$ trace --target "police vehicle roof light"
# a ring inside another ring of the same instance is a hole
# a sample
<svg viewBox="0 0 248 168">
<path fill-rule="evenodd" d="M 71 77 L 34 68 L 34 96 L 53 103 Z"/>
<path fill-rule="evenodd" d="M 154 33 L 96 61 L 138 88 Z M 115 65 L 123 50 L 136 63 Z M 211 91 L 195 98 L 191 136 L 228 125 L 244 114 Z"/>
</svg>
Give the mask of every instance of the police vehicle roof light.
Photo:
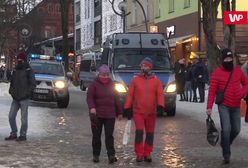
<svg viewBox="0 0 248 168">
<path fill-rule="evenodd" d="M 35 59 L 46 60 L 52 60 L 61 61 L 64 59 L 60 56 L 53 56 L 43 55 L 35 54 L 31 54 L 31 59 Z"/>
</svg>

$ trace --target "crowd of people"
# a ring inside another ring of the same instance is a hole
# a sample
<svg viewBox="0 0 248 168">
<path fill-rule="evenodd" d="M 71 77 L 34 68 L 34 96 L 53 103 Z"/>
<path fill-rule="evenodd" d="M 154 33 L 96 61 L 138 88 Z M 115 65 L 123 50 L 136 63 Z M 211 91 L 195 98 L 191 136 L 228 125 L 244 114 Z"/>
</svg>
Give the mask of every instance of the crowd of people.
<svg viewBox="0 0 248 168">
<path fill-rule="evenodd" d="M 0 69 L 0 81 L 10 81 L 11 75 L 11 71 L 7 68 L 5 66 L 1 66 Z"/>
<path fill-rule="evenodd" d="M 180 96 L 180 101 L 198 102 L 203 103 L 205 100 L 205 84 L 209 83 L 209 78 L 207 66 L 206 65 L 200 57 L 192 62 L 188 61 L 187 62 L 184 58 L 177 61 L 176 62 L 174 67 L 175 73 L 175 78 L 177 86 L 177 92 Z M 197 89 L 199 93 L 199 100 L 197 94 L 197 93 Z"/>
</svg>

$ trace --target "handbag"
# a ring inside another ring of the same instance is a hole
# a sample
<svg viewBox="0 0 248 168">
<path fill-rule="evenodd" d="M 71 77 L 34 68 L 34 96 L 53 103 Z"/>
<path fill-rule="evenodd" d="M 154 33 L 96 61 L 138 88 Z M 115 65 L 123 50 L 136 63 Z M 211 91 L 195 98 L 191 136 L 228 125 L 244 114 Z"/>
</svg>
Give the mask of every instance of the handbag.
<svg viewBox="0 0 248 168">
<path fill-rule="evenodd" d="M 224 91 L 218 91 L 216 95 L 215 102 L 215 104 L 219 105 L 222 104 L 222 103 L 224 99 L 224 95 L 227 87 L 230 81 L 233 71 L 231 71 L 231 74 L 230 74 L 227 82 L 225 86 Z"/>
<path fill-rule="evenodd" d="M 127 124 L 126 122 L 123 138 L 123 145 L 127 145 L 130 139 L 131 127 L 131 120 L 127 120 Z"/>
<path fill-rule="evenodd" d="M 215 125 L 215 124 L 210 115 L 209 114 L 206 120 L 207 132 L 207 140 L 210 145 L 215 146 L 217 143 L 219 139 L 219 133 Z"/>
</svg>

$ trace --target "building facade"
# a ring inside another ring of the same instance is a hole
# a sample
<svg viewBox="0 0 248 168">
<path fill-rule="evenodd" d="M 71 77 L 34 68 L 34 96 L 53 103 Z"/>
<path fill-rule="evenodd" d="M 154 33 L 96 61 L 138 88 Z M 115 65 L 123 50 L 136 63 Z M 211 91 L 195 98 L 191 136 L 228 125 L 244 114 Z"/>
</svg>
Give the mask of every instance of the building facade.
<svg viewBox="0 0 248 168">
<path fill-rule="evenodd" d="M 122 18 L 114 13 L 111 3 L 107 0 L 74 0 L 75 12 L 74 16 L 75 26 L 75 50 L 77 55 L 81 55 L 88 52 L 96 52 L 100 51 L 103 43 L 109 35 L 114 34 L 112 33 L 122 32 L 123 28 L 122 23 Z M 121 0 L 117 0 L 115 3 L 115 9 L 120 12 L 117 6 Z"/>
<path fill-rule="evenodd" d="M 136 0 L 128 0 L 127 3 L 127 12 L 130 12 L 130 15 L 127 16 L 127 30 L 128 32 L 139 31 L 146 31 L 146 28 L 144 15 L 141 7 L 137 2 Z M 156 1 L 154 0 L 139 0 L 139 1 L 143 7 L 146 15 L 148 27 L 148 31 L 150 31 L 150 26 L 154 26 L 155 14 L 154 16 L 155 12 L 154 10 L 156 9 L 155 6 Z"/>
</svg>

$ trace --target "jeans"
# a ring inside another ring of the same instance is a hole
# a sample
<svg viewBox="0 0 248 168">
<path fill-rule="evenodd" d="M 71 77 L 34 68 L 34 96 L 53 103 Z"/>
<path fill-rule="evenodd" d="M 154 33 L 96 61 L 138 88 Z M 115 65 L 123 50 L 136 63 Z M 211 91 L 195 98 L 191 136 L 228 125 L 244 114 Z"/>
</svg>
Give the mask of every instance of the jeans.
<svg viewBox="0 0 248 168">
<path fill-rule="evenodd" d="M 240 131 L 241 123 L 241 119 L 240 108 L 233 108 L 227 107 L 223 105 L 219 105 L 218 107 L 219 111 L 221 126 L 221 143 L 223 154 L 223 156 L 229 156 L 231 155 L 231 151 L 230 147 L 232 143 L 239 133 Z"/>
<path fill-rule="evenodd" d="M 25 99 L 25 100 L 18 101 L 14 100 L 12 102 L 9 114 L 9 121 L 11 129 L 11 134 L 13 135 L 17 135 L 17 131 L 16 118 L 18 110 L 21 109 L 21 123 L 20 136 L 26 136 L 28 127 L 28 111 L 29 99 Z"/>
<path fill-rule="evenodd" d="M 105 139 L 105 145 L 107 149 L 107 155 L 110 156 L 115 156 L 114 141 L 113 133 L 114 131 L 115 122 L 115 118 L 100 118 L 94 117 L 96 118 L 91 118 L 91 127 L 93 136 L 92 139 L 93 155 L 95 156 L 99 156 L 101 151 L 101 139 L 102 129 L 104 125 Z"/>
<path fill-rule="evenodd" d="M 185 86 L 185 97 L 186 101 L 192 101 L 192 86 L 191 81 L 186 81 Z"/>
</svg>

